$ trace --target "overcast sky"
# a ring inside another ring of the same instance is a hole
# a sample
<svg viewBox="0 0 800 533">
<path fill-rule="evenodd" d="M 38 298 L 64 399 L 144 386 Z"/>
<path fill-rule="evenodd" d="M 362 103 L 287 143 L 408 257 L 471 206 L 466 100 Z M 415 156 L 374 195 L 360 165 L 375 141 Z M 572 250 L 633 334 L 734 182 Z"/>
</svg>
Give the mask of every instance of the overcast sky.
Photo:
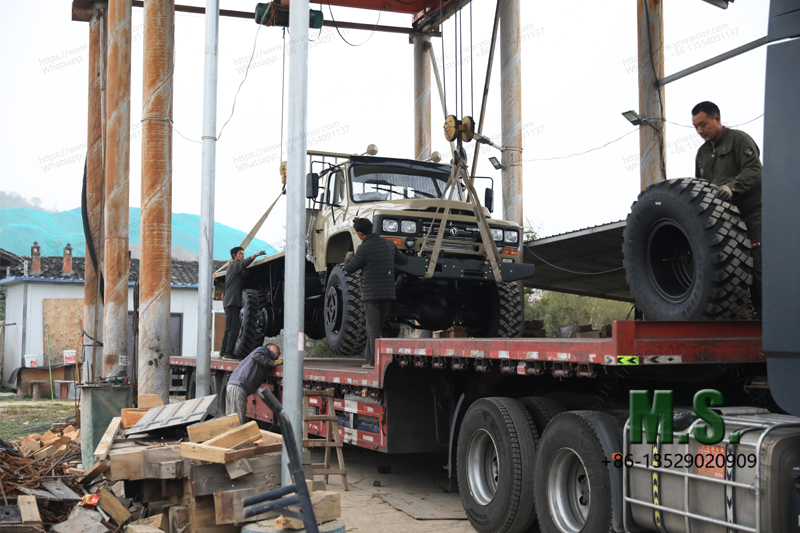
<svg viewBox="0 0 800 533">
<path fill-rule="evenodd" d="M 550 2 L 526 0 L 522 2 L 522 44 L 525 216 L 544 236 L 623 219 L 639 191 L 638 136 L 635 132 L 604 148 L 579 157 L 538 162 L 595 148 L 635 130 L 619 113 L 638 108 L 636 2 Z M 79 207 L 87 125 L 88 23 L 71 22 L 69 0 L 39 0 L 34 14 L 27 3 L 0 0 L 0 123 L 0 190 L 41 199 L 43 206 L 64 210 Z M 342 33 L 355 47 L 345 44 L 335 29 L 311 30 L 308 117 L 311 149 L 362 153 L 370 142 L 378 145 L 381 156 L 413 157 L 413 96 L 412 49 L 407 36 L 350 30 Z M 247 232 L 279 193 L 282 51 L 282 29 L 259 27 L 251 20 L 222 18 L 220 24 L 218 130 L 230 115 L 232 103 L 257 39 L 253 64 L 239 95 L 235 113 L 217 145 L 216 220 Z M 173 212 L 198 214 L 200 209 L 201 144 L 204 22 L 202 15 L 176 14 L 174 124 L 182 135 L 174 134 Z M 740 0 L 724 11 L 699 0 L 673 0 L 665 5 L 666 74 L 670 74 L 767 34 L 768 0 Z M 667 120 L 689 126 L 692 105 L 710 99 L 720 106 L 725 124 L 738 125 L 763 114 L 765 47 L 666 86 Z M 140 207 L 143 9 L 133 8 L 133 30 L 130 205 Z M 478 115 L 495 1 L 473 0 L 474 115 Z M 670 178 L 692 176 L 699 139 L 693 129 L 668 124 L 667 173 Z M 484 134 L 500 136 L 500 74 L 495 70 Z M 448 101 L 455 104 L 453 19 L 444 27 Z M 280 240 L 286 212 L 280 202 L 258 236 L 271 243 Z M 379 13 L 333 7 L 335 19 L 376 24 Z M 433 147 L 443 153 L 448 146 L 441 133 L 441 108 L 435 91 L 433 98 Z M 492 151 L 482 154 L 478 173 L 496 178 L 496 206 L 502 205 L 498 173 L 488 164 Z M 465 114 L 471 113 L 469 49 L 464 55 Z M 410 26 L 411 17 L 385 12 L 380 14 L 381 25 Z M 762 145 L 763 117 L 741 127 Z M 253 11 L 256 2 L 222 0 L 222 9 Z M 469 47 L 469 9 L 463 15 L 464 45 Z M 441 40 L 433 39 L 437 57 L 441 60 Z M 257 153 L 257 164 L 245 165 L 245 159 Z M 197 0 L 184 0 L 186 4 L 205 5 Z"/>
</svg>

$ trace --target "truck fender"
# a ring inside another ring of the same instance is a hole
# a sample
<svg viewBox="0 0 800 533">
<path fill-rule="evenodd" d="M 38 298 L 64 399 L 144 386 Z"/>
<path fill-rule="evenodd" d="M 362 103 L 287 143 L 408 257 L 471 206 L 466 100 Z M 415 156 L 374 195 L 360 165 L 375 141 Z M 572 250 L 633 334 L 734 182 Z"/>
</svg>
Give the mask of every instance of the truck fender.
<svg viewBox="0 0 800 533">
<path fill-rule="evenodd" d="M 456 405 L 451 422 L 450 427 L 448 449 L 448 460 L 447 467 L 449 483 L 448 492 L 458 492 L 456 477 L 457 470 L 455 462 L 456 452 L 455 447 L 458 440 L 458 435 L 462 420 L 466 412 L 473 403 L 482 396 L 474 393 L 462 393 Z"/>
<path fill-rule="evenodd" d="M 612 501 L 612 522 L 613 532 L 624 532 L 623 511 L 623 501 L 624 493 L 622 469 L 614 466 L 614 453 L 623 454 L 622 429 L 616 420 L 608 414 L 596 411 L 583 411 L 594 428 L 603 448 L 606 458 L 609 462 L 606 466 L 609 472 L 612 489 L 611 493 Z M 631 516 L 628 523 L 633 523 Z"/>
</svg>

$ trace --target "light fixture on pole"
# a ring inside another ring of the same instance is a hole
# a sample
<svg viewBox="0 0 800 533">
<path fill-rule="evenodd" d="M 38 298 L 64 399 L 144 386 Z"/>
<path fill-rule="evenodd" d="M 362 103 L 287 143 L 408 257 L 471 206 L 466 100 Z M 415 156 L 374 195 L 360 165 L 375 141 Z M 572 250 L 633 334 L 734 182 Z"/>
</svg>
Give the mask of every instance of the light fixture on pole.
<svg viewBox="0 0 800 533">
<path fill-rule="evenodd" d="M 635 126 L 639 126 L 645 124 L 647 120 L 640 117 L 635 111 L 631 110 L 622 113 L 622 116 L 628 120 L 631 124 Z"/>
<path fill-rule="evenodd" d="M 501 170 L 505 168 L 505 167 L 495 156 L 489 158 L 489 161 L 493 166 L 496 170 Z"/>
</svg>

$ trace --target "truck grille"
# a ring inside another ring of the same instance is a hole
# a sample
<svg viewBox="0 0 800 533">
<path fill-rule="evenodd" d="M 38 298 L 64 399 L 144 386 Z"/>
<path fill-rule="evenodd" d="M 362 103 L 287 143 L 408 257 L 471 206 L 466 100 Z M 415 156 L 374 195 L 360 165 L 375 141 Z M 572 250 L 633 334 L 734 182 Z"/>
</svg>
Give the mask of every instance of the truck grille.
<svg viewBox="0 0 800 533">
<path fill-rule="evenodd" d="M 478 242 L 480 239 L 480 234 L 477 226 L 475 226 L 464 224 L 454 224 L 446 226 L 445 230 L 445 237 L 447 240 L 451 240 L 467 242 Z M 433 225 L 433 230 L 430 235 L 433 239 L 438 233 L 440 225 L 438 223 Z M 423 234 L 427 235 L 430 228 L 430 224 L 423 224 Z M 453 235 L 453 230 L 457 230 L 455 235 Z"/>
<path fill-rule="evenodd" d="M 475 246 L 465 244 L 449 243 L 441 243 L 441 250 L 449 251 L 466 252 L 475 252 L 477 251 Z M 435 242 L 431 241 L 426 241 L 425 248 L 427 250 L 432 250 L 435 246 Z"/>
</svg>

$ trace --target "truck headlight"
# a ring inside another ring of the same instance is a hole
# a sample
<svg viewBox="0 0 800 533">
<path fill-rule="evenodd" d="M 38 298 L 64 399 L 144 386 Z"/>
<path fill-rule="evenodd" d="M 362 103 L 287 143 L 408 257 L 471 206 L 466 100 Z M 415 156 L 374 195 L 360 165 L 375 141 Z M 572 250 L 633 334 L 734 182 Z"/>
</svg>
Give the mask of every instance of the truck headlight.
<svg viewBox="0 0 800 533">
<path fill-rule="evenodd" d="M 502 229 L 491 229 L 492 236 L 495 241 L 502 242 L 504 237 L 504 233 Z"/>
<path fill-rule="evenodd" d="M 382 230 L 385 232 L 394 233 L 398 232 L 399 224 L 397 220 L 385 219 L 382 223 Z"/>
<path fill-rule="evenodd" d="M 514 231 L 505 231 L 505 242 L 508 243 L 517 243 L 518 241 L 518 232 Z"/>
<path fill-rule="evenodd" d="M 403 220 L 401 224 L 401 229 L 402 233 L 416 234 L 417 230 L 417 223 L 414 221 Z"/>
</svg>

